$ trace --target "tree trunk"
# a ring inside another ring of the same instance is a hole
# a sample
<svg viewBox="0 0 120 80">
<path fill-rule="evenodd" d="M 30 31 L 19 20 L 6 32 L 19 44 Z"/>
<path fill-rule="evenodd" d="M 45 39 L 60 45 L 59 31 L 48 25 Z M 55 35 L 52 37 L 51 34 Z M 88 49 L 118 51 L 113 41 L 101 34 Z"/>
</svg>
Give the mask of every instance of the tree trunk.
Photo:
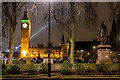
<svg viewBox="0 0 120 80">
<path fill-rule="evenodd" d="M 70 54 L 70 63 L 74 65 L 74 59 L 75 49 L 74 51 L 75 47 L 75 26 L 74 13 L 74 2 L 72 2 L 70 3 L 71 13 L 71 20 L 72 30 L 70 42 L 71 43 Z"/>
<path fill-rule="evenodd" d="M 10 35 L 9 48 L 8 60 L 8 64 L 12 64 L 13 54 L 14 43 L 15 35 L 15 30 L 14 32 L 13 27 L 11 27 L 10 30 Z"/>
<path fill-rule="evenodd" d="M 13 19 L 10 20 L 10 35 L 9 48 L 8 60 L 8 64 L 12 64 L 13 60 L 12 62 L 13 56 L 13 52 L 14 44 L 15 36 L 16 24 L 17 24 L 16 21 L 16 11 L 17 13 L 16 8 L 16 3 L 11 3 L 13 8 L 13 12 L 14 14 L 13 15 Z"/>
</svg>

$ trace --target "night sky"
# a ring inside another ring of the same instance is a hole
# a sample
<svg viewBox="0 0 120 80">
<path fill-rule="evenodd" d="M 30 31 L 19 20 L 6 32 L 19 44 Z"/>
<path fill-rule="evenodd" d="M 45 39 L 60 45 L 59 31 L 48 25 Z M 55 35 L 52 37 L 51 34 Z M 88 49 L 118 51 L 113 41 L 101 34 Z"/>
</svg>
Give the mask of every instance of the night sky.
<svg viewBox="0 0 120 80">
<path fill-rule="evenodd" d="M 111 12 L 109 3 L 97 3 L 97 5 L 95 9 L 95 10 L 97 13 L 99 19 L 98 21 L 98 25 L 93 27 L 91 23 L 91 28 L 88 27 L 90 26 L 86 26 L 85 23 L 85 18 L 84 13 L 85 15 L 84 8 L 84 3 L 79 3 L 79 7 L 78 9 L 82 10 L 80 11 L 80 15 L 76 15 L 75 19 L 76 19 L 76 41 L 90 41 L 94 38 L 96 38 L 96 35 L 100 26 L 101 22 L 103 21 L 107 27 L 110 32 L 111 28 L 112 22 L 112 18 L 110 18 L 110 16 Z M 39 3 L 35 3 L 35 6 L 34 3 L 28 3 L 25 5 L 28 10 L 29 16 L 30 17 L 32 30 L 31 31 L 31 35 L 35 34 L 37 32 L 39 32 L 38 34 L 32 38 L 31 37 L 31 42 L 30 44 L 32 45 L 43 42 L 44 44 L 44 46 L 46 46 L 48 42 L 48 27 L 45 25 L 49 24 L 48 23 L 48 17 L 47 12 L 48 14 L 48 3 L 44 3 L 40 2 Z M 51 16 L 51 42 L 52 42 L 54 46 L 59 46 L 60 42 L 61 44 L 61 40 L 62 34 L 64 34 L 66 38 L 66 36 L 63 30 L 63 27 L 57 23 L 54 19 L 52 15 Z M 17 17 L 18 21 L 16 22 L 18 22 L 15 35 L 15 45 L 14 45 L 15 47 L 19 45 L 21 42 L 21 20 L 23 16 L 23 13 L 25 8 L 23 7 L 21 11 L 20 12 L 21 14 Z M 7 47 L 9 40 L 9 38 L 3 38 L 3 43 L 2 50 L 5 51 L 8 49 L 8 45 Z M 60 7 L 60 3 L 51 3 L 51 10 L 53 7 L 54 4 L 57 7 L 55 8 Z M 68 3 L 61 3 L 66 6 L 65 7 L 69 6 Z M 80 17 L 80 20 L 79 20 L 76 18 Z M 47 27 L 47 28 L 44 29 L 43 28 L 43 27 Z M 64 14 L 67 15 L 68 17 L 68 14 Z M 41 31 L 41 32 L 38 31 L 40 31 L 40 29 Z M 8 32 L 7 34 L 9 34 Z M 42 30 L 41 29 L 42 29 L 44 30 Z"/>
</svg>

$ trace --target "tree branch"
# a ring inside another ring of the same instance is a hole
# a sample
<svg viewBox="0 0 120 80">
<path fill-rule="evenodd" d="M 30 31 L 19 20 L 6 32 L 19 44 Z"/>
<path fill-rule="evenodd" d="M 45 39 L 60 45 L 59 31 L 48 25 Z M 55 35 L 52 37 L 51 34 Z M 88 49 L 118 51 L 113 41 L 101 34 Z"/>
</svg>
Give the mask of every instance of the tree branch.
<svg viewBox="0 0 120 80">
<path fill-rule="evenodd" d="M 18 11 L 23 7 L 25 3 L 21 4 L 21 6 L 19 8 L 17 7 L 19 9 L 15 10 Z M 20 5 L 19 3 L 18 7 Z"/>
<path fill-rule="evenodd" d="M 8 10 L 9 10 L 7 4 L 8 3 L 4 3 L 5 13 L 6 17 L 10 20 L 9 21 L 11 25 L 12 18 Z"/>
</svg>

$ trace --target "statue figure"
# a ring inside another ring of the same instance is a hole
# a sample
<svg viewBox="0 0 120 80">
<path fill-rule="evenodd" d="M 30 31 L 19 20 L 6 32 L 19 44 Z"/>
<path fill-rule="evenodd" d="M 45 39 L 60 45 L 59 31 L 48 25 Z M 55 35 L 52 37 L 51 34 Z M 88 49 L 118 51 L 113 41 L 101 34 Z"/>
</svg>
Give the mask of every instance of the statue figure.
<svg viewBox="0 0 120 80">
<path fill-rule="evenodd" d="M 106 25 L 104 25 L 104 22 L 102 22 L 98 33 L 97 35 L 100 35 L 101 39 L 101 45 L 103 45 L 107 44 L 108 40 L 108 31 Z"/>
</svg>

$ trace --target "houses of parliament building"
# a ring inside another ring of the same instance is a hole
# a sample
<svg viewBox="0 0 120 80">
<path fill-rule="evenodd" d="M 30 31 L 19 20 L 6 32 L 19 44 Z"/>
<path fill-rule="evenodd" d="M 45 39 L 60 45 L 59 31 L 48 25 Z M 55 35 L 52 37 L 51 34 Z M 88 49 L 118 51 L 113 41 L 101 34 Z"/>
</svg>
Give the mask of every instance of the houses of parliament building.
<svg viewBox="0 0 120 80">
<path fill-rule="evenodd" d="M 27 10 L 25 10 L 24 15 L 21 22 L 21 52 L 20 56 L 21 60 L 23 58 L 29 57 L 30 58 L 36 58 L 37 57 L 44 58 L 48 57 L 48 52 L 47 54 L 48 48 L 49 47 L 45 47 L 43 46 L 45 45 L 41 44 L 38 43 L 37 47 L 35 46 L 31 46 L 30 43 L 31 27 L 31 24 Z M 61 45 L 58 47 L 52 47 L 51 45 L 50 50 L 50 57 L 53 58 L 67 58 L 68 57 L 69 43 L 66 43 L 65 45 L 64 40 L 64 36 L 62 35 Z"/>
</svg>

